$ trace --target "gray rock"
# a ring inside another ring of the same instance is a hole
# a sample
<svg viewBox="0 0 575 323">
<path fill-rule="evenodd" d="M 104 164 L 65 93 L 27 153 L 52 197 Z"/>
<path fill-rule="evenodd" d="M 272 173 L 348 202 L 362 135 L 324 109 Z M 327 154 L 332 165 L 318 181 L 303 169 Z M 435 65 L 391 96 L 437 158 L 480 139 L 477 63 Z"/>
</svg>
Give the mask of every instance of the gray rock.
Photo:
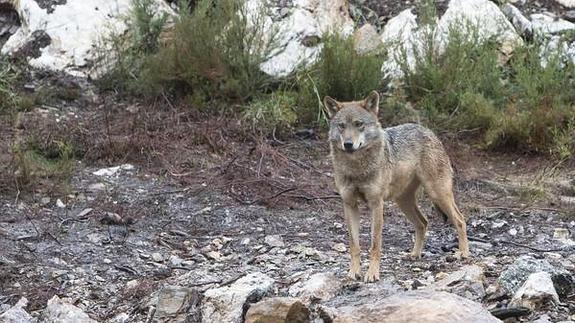
<svg viewBox="0 0 575 323">
<path fill-rule="evenodd" d="M 79 308 L 61 299 L 57 296 L 53 296 L 48 302 L 48 306 L 44 311 L 42 315 L 42 322 L 49 323 L 96 323 L 96 321 L 91 319 L 88 315 Z"/>
<path fill-rule="evenodd" d="M 271 293 L 274 283 L 273 279 L 264 274 L 257 272 L 248 275 L 239 279 L 231 285 L 207 290 L 204 294 L 204 298 L 201 308 L 203 323 L 218 323 L 222 322 L 231 323 L 241 323 L 244 312 L 244 308 L 250 303 L 257 302 L 265 296 Z"/>
<path fill-rule="evenodd" d="M 569 272 L 562 268 L 554 265 L 543 259 L 535 259 L 529 256 L 523 256 L 519 258 L 505 270 L 503 271 L 498 279 L 498 283 L 509 292 L 514 293 L 522 286 L 531 274 L 542 271 L 550 274 L 555 286 L 555 288 L 560 296 L 568 293 L 572 290 L 575 290 L 575 279 Z"/>
<path fill-rule="evenodd" d="M 446 291 L 473 300 L 480 300 L 485 296 L 486 292 L 484 285 L 484 280 L 485 280 L 483 268 L 476 265 L 468 265 L 455 272 L 451 273 L 446 277 L 439 281 L 429 286 L 429 288 L 439 291 Z"/>
<path fill-rule="evenodd" d="M 197 290 L 189 288 L 177 286 L 166 286 L 159 292 L 156 305 L 156 310 L 154 314 L 154 321 L 160 321 L 171 320 L 174 322 L 182 322 L 186 321 L 186 316 L 188 319 L 193 315 L 199 318 L 199 305 L 201 298 L 200 294 Z"/>
<path fill-rule="evenodd" d="M 164 261 L 164 258 L 162 254 L 155 252 L 156 253 L 152 253 L 151 257 L 153 261 L 157 262 L 161 262 Z"/>
<path fill-rule="evenodd" d="M 338 294 L 342 288 L 342 282 L 332 273 L 316 273 L 309 277 L 309 279 L 304 282 L 297 283 L 290 287 L 288 292 L 290 296 L 298 297 L 307 301 L 320 300 L 325 301 L 329 300 Z"/>
<path fill-rule="evenodd" d="M 281 248 L 285 246 L 283 240 L 280 235 L 269 235 L 265 237 L 264 242 L 266 244 L 269 246 L 273 247 L 277 247 Z"/>
<path fill-rule="evenodd" d="M 559 34 L 563 32 L 571 30 L 575 30 L 575 24 L 565 20 L 561 19 L 557 19 L 548 15 L 539 13 L 537 14 L 533 14 L 530 16 L 533 29 L 535 32 L 543 34 Z"/>
<path fill-rule="evenodd" d="M 564 16 L 565 20 L 569 21 L 570 22 L 575 22 L 575 10 L 570 10 L 566 12 L 565 12 Z"/>
<path fill-rule="evenodd" d="M 0 315 L 0 322 L 7 323 L 28 323 L 35 322 L 32 316 L 30 316 L 24 309 L 29 301 L 25 298 L 23 296 L 14 306 L 10 308 L 5 312 Z"/>
<path fill-rule="evenodd" d="M 269 298 L 252 305 L 250 307 L 246 314 L 245 323 L 265 323 L 288 322 L 298 323 L 299 322 L 310 322 L 310 310 L 299 299 L 287 297 L 277 297 L 273 298 Z"/>
<path fill-rule="evenodd" d="M 366 24 L 354 32 L 354 36 L 353 34 L 354 46 L 356 52 L 362 55 L 377 52 L 381 48 L 383 44 L 381 39 L 376 29 L 372 24 Z"/>
<path fill-rule="evenodd" d="M 437 323 L 454 322 L 481 323 L 502 322 L 493 316 L 480 304 L 453 294 L 428 290 L 417 290 L 394 295 L 379 301 L 357 306 L 346 306 L 335 308 L 322 307 L 323 314 L 336 323 L 376 322 L 397 323 Z"/>
<path fill-rule="evenodd" d="M 532 37 L 533 32 L 533 28 L 530 20 L 523 15 L 520 10 L 511 4 L 505 2 L 500 8 L 507 18 L 513 25 L 517 31 L 520 35 L 526 38 Z"/>
<path fill-rule="evenodd" d="M 526 307 L 532 310 L 535 310 L 550 302 L 559 303 L 559 297 L 555 289 L 549 273 L 545 272 L 538 272 L 530 275 L 527 280 L 515 294 L 512 299 L 510 304 L 516 306 L 521 306 Z"/>
</svg>

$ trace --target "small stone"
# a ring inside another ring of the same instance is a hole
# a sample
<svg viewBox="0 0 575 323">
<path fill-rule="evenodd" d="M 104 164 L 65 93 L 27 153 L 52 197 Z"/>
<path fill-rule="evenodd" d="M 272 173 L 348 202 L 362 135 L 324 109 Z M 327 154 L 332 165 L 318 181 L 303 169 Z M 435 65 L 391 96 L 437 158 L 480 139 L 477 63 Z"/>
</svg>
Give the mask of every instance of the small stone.
<svg viewBox="0 0 575 323">
<path fill-rule="evenodd" d="M 249 245 L 251 241 L 250 238 L 245 238 L 241 241 L 241 245 Z"/>
<path fill-rule="evenodd" d="M 505 220 L 499 220 L 501 221 L 497 221 L 492 224 L 492 228 L 495 229 L 500 228 L 508 224 Z"/>
<path fill-rule="evenodd" d="M 96 321 L 92 320 L 88 315 L 79 308 L 58 297 L 59 296 L 54 296 L 48 301 L 48 305 L 43 314 L 43 322 L 50 322 L 57 323 L 72 322 L 95 323 Z"/>
<path fill-rule="evenodd" d="M 88 187 L 88 191 L 93 192 L 97 192 L 106 190 L 106 185 L 103 183 L 93 183 L 95 184 L 90 184 Z"/>
<path fill-rule="evenodd" d="M 572 22 L 575 22 L 575 10 L 570 10 L 566 12 L 565 12 L 564 16 L 565 20 Z"/>
<path fill-rule="evenodd" d="M 183 260 L 179 257 L 176 255 L 171 255 L 169 259 L 169 261 L 171 265 L 176 267 L 181 265 Z"/>
<path fill-rule="evenodd" d="M 310 300 L 321 300 L 326 301 L 332 298 L 340 292 L 343 286 L 340 280 L 332 273 L 316 273 L 310 277 L 307 281 L 295 284 L 289 288 L 289 295 L 303 299 Z"/>
<path fill-rule="evenodd" d="M 139 286 L 140 284 L 138 280 L 131 280 L 126 283 L 126 288 L 129 289 L 133 289 Z"/>
<path fill-rule="evenodd" d="M 343 243 L 337 243 L 332 246 L 333 251 L 334 250 L 343 253 L 347 251 L 346 245 Z"/>
<path fill-rule="evenodd" d="M 554 231 L 553 238 L 557 240 L 564 240 L 570 238 L 570 233 L 568 229 L 564 228 L 555 228 Z"/>
<path fill-rule="evenodd" d="M 217 251 L 210 251 L 206 253 L 206 255 L 207 257 L 213 260 L 219 261 L 222 257 L 221 253 Z"/>
<path fill-rule="evenodd" d="M 34 322 L 33 317 L 28 314 L 24 309 L 27 305 L 28 301 L 25 297 L 22 297 L 15 305 L 4 312 L 0 316 L 0 322 L 7 323 L 30 323 Z"/>
<path fill-rule="evenodd" d="M 515 228 L 511 228 L 508 232 L 510 235 L 515 236 L 518 232 Z"/>
<path fill-rule="evenodd" d="M 530 275 L 527 280 L 515 294 L 511 300 L 511 304 L 517 306 L 523 306 L 533 310 L 540 308 L 549 302 L 559 303 L 559 297 L 554 287 L 550 274 L 546 272 L 538 272 Z"/>
<path fill-rule="evenodd" d="M 42 205 L 46 205 L 50 203 L 51 199 L 48 197 L 45 197 L 41 198 L 41 203 Z"/>
<path fill-rule="evenodd" d="M 60 208 L 64 208 L 67 206 L 60 200 L 62 199 L 57 199 L 56 204 L 57 207 Z"/>
<path fill-rule="evenodd" d="M 165 259 L 164 258 L 161 254 L 156 252 L 157 253 L 152 253 L 151 257 L 154 262 L 161 262 Z"/>
<path fill-rule="evenodd" d="M 102 260 L 104 261 L 103 262 L 106 264 L 111 264 L 112 262 L 113 261 L 107 258 L 106 258 Z"/>
<path fill-rule="evenodd" d="M 279 247 L 281 248 L 285 246 L 285 245 L 280 235 L 269 235 L 265 237 L 264 242 L 266 244 L 269 246 L 274 247 Z"/>
</svg>

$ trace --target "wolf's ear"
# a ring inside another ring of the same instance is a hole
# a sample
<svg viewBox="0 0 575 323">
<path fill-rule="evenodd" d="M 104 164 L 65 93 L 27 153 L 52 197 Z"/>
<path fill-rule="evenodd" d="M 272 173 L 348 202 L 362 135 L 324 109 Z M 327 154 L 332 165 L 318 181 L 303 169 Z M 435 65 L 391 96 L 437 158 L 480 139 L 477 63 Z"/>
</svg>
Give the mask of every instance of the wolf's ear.
<svg viewBox="0 0 575 323">
<path fill-rule="evenodd" d="M 379 103 L 380 97 L 378 92 L 376 91 L 372 91 L 367 97 L 365 100 L 365 109 L 371 112 L 377 116 L 378 115 L 379 107 Z"/>
<path fill-rule="evenodd" d="M 329 96 L 325 96 L 323 101 L 325 108 L 327 114 L 329 118 L 331 118 L 338 112 L 340 108 L 340 104 L 334 99 Z"/>
</svg>

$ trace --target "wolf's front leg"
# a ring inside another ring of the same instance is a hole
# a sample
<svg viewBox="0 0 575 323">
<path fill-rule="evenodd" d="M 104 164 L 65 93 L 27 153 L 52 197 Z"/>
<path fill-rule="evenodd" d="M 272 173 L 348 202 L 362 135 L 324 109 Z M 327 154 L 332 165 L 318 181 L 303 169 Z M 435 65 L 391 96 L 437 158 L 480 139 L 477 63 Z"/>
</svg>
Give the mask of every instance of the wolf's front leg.
<svg viewBox="0 0 575 323">
<path fill-rule="evenodd" d="M 380 274 L 381 249 L 382 243 L 383 210 L 383 201 L 379 199 L 372 201 L 368 201 L 372 217 L 371 222 L 371 245 L 369 254 L 370 256 L 369 267 L 366 275 L 364 279 L 367 282 L 374 282 L 379 280 Z"/>
<path fill-rule="evenodd" d="M 357 201 L 353 200 L 344 200 L 344 214 L 349 234 L 350 244 L 350 251 L 351 259 L 350 270 L 348 276 L 353 279 L 361 279 L 360 255 L 359 234 L 359 223 L 360 217 L 359 210 L 357 205 Z"/>
</svg>

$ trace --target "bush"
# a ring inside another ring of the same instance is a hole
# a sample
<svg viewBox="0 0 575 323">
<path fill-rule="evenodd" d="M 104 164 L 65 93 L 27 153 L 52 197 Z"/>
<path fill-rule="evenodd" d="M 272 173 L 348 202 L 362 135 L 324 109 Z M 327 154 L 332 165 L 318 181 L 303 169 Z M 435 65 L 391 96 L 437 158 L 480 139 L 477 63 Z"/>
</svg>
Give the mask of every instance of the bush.
<svg viewBox="0 0 575 323">
<path fill-rule="evenodd" d="M 206 100 L 221 99 L 228 101 L 245 102 L 270 88 L 273 79 L 259 70 L 259 65 L 269 59 L 277 46 L 276 34 L 266 23 L 264 12 L 266 5 L 261 5 L 259 13 L 249 12 L 243 1 L 233 0 L 224 0 L 215 2 L 210 0 L 202 0 L 197 2 L 192 13 L 184 6 L 176 19 L 171 42 L 160 49 L 158 53 L 149 57 L 143 67 L 143 80 L 153 92 L 166 91 L 174 93 L 191 94 L 196 97 L 203 96 Z"/>
<path fill-rule="evenodd" d="M 544 39 L 515 49 L 514 56 L 505 65 L 498 61 L 499 54 L 497 44 L 493 41 L 478 41 L 477 33 L 478 27 L 453 28 L 449 31 L 448 43 L 443 51 L 438 52 L 433 32 L 428 33 L 425 48 L 415 53 L 417 63 L 414 69 L 409 68 L 405 51 L 399 60 L 404 74 L 402 89 L 408 101 L 413 102 L 433 128 L 451 130 L 472 129 L 480 133 L 484 146 L 491 148 L 512 148 L 524 151 L 550 153 L 564 159 L 571 154 L 575 137 L 575 67 L 572 61 L 565 59 L 562 46 L 558 45 L 554 52 L 547 51 L 548 59 L 545 65 L 541 63 L 541 48 L 551 47 Z"/>
<path fill-rule="evenodd" d="M 5 58 L 0 58 L 0 113 L 4 113 L 12 111 L 19 103 L 19 100 L 14 90 L 14 84 L 18 79 L 19 75 L 13 64 L 12 64 Z"/>
<path fill-rule="evenodd" d="M 244 119 L 251 123 L 254 130 L 262 134 L 266 135 L 271 133 L 275 135 L 276 131 L 280 131 L 290 129 L 296 121 L 297 117 L 295 113 L 298 98 L 297 93 L 286 91 L 276 91 L 255 99 L 245 108 L 244 115 Z"/>
<path fill-rule="evenodd" d="M 350 37 L 344 37 L 335 33 L 323 36 L 323 48 L 316 63 L 309 70 L 298 73 L 297 81 L 301 94 L 300 106 L 298 113 L 301 122 L 306 123 L 323 122 L 325 118 L 322 107 L 322 100 L 325 95 L 329 95 L 340 101 L 347 101 L 363 99 L 372 91 L 382 89 L 383 84 L 381 68 L 385 57 L 383 49 L 374 53 L 362 55 L 357 53 L 354 48 L 354 40 Z"/>
<path fill-rule="evenodd" d="M 104 66 L 112 66 L 111 70 L 97 80 L 98 86 L 105 90 L 114 90 L 124 94 L 138 95 L 145 94 L 141 82 L 141 71 L 148 57 L 158 51 L 159 45 L 159 38 L 168 17 L 166 13 L 156 14 L 156 9 L 153 0 L 131 0 L 131 10 L 129 16 L 125 20 L 127 27 L 128 35 L 115 35 L 103 41 L 103 49 L 99 59 Z"/>
</svg>

